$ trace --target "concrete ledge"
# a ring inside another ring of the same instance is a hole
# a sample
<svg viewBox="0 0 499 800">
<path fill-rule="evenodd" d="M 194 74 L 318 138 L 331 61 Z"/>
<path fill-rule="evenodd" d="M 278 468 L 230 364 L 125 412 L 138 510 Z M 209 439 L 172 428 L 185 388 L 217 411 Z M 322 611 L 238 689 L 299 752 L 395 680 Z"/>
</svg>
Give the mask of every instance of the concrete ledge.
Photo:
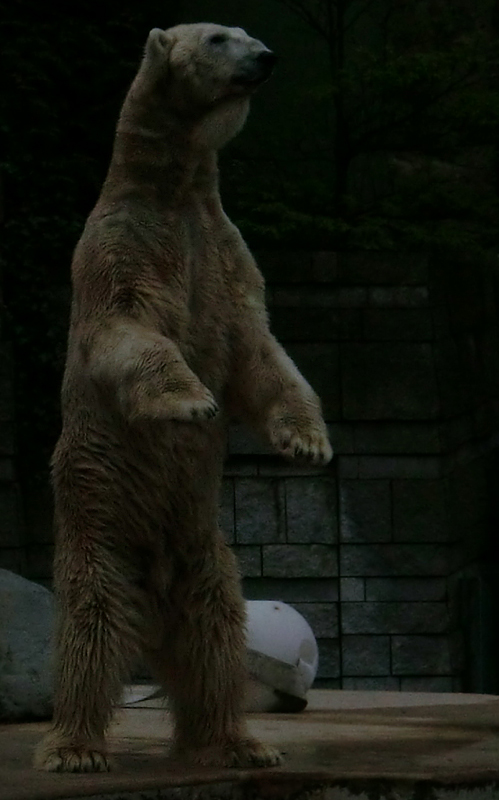
<svg viewBox="0 0 499 800">
<path fill-rule="evenodd" d="M 298 715 L 249 715 L 250 732 L 279 747 L 285 754 L 285 763 L 279 768 L 249 770 L 188 768 L 165 760 L 165 743 L 172 730 L 157 699 L 119 710 L 110 733 L 110 747 L 115 759 L 115 771 L 104 775 L 56 775 L 37 772 L 31 768 L 32 750 L 47 725 L 40 723 L 0 726 L 0 800 L 185 800 L 288 798 L 323 800 L 383 800 L 489 800 L 499 797 L 499 697 L 481 695 L 332 691 L 311 691 L 309 707 Z"/>
</svg>

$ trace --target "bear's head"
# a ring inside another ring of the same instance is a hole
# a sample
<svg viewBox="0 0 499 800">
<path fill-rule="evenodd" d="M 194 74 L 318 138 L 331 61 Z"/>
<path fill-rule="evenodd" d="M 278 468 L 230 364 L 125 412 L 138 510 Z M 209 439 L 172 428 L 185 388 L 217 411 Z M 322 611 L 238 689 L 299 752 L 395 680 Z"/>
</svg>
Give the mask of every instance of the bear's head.
<svg viewBox="0 0 499 800">
<path fill-rule="evenodd" d="M 142 68 L 164 97 L 165 108 L 184 120 L 200 120 L 198 135 L 210 146 L 219 147 L 238 132 L 244 123 L 249 109 L 249 98 L 256 88 L 270 76 L 276 59 L 275 55 L 258 40 L 251 37 L 241 28 L 226 27 L 209 23 L 178 25 L 166 30 L 155 28 L 149 34 Z"/>
</svg>

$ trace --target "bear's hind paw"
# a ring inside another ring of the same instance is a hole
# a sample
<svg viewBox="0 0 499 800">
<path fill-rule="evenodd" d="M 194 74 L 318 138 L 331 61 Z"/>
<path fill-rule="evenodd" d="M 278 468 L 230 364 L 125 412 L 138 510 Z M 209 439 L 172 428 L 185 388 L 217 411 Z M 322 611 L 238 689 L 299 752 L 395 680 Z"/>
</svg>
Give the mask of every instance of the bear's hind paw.
<svg viewBox="0 0 499 800">
<path fill-rule="evenodd" d="M 278 766 L 282 761 L 282 757 L 280 752 L 275 748 L 264 744 L 255 739 L 246 739 L 235 743 L 230 749 L 228 754 L 232 766 L 242 767 L 246 766 L 263 767 Z"/>
<path fill-rule="evenodd" d="M 87 773 L 94 772 L 106 772 L 110 770 L 110 764 L 106 753 L 100 750 L 82 746 L 46 746 L 42 744 L 35 756 L 34 764 L 37 769 L 53 772 Z"/>
<path fill-rule="evenodd" d="M 190 764 L 194 763 L 206 767 L 224 767 L 233 768 L 256 767 L 269 767 L 279 765 L 282 760 L 280 752 L 276 749 L 262 743 L 255 739 L 251 738 L 228 742 L 224 745 L 214 745 L 197 748 L 190 746 L 185 747 L 180 744 L 175 745 L 171 752 L 171 757 L 181 762 Z"/>
</svg>

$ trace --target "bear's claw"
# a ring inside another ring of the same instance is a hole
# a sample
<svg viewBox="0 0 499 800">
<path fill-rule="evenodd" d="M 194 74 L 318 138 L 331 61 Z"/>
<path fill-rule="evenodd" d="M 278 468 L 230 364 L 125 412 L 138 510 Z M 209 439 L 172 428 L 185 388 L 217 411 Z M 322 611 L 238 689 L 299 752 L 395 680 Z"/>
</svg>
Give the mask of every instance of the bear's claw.
<svg viewBox="0 0 499 800">
<path fill-rule="evenodd" d="M 302 435 L 285 428 L 275 433 L 271 438 L 272 443 L 276 450 L 284 456 L 290 458 L 298 458 L 305 459 L 316 465 L 326 465 L 331 459 L 333 455 L 333 451 L 326 434 L 317 432 Z"/>
<path fill-rule="evenodd" d="M 275 748 L 264 744 L 254 739 L 248 739 L 240 742 L 235 745 L 229 753 L 233 760 L 232 766 L 250 766 L 269 767 L 279 765 L 282 761 L 281 753 Z"/>
<path fill-rule="evenodd" d="M 36 754 L 35 761 L 35 766 L 39 769 L 51 772 L 87 773 L 96 772 L 106 772 L 110 770 L 110 764 L 107 755 L 101 750 L 86 748 L 82 746 L 55 746 L 43 748 Z"/>
<path fill-rule="evenodd" d="M 279 765 L 282 761 L 281 753 L 273 747 L 264 744 L 251 738 L 229 743 L 224 746 L 214 746 L 195 749 L 191 747 L 185 748 L 178 744 L 174 749 L 172 755 L 175 758 L 188 763 L 195 763 L 203 766 L 240 768 L 249 767 L 270 767 Z"/>
<path fill-rule="evenodd" d="M 204 387 L 196 392 L 166 392 L 151 400 L 142 400 L 135 413 L 131 416 L 131 420 L 144 418 L 157 419 L 166 419 L 185 422 L 210 420 L 219 413 L 219 407 L 210 391 Z"/>
<path fill-rule="evenodd" d="M 214 400 L 209 402 L 201 401 L 192 401 L 191 406 L 191 419 L 196 420 L 211 419 L 217 415 L 219 411 L 219 408 Z"/>
</svg>

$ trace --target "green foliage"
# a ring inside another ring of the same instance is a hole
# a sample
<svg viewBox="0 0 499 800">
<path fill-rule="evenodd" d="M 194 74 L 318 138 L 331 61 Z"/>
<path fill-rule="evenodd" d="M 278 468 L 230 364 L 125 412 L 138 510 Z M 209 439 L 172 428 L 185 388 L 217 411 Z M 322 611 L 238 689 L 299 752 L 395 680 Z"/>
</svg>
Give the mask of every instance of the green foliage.
<svg viewBox="0 0 499 800">
<path fill-rule="evenodd" d="M 1 61 L 2 89 L 0 93 L 0 174 L 2 178 L 5 216 L 1 231 L 2 247 L 0 255 L 4 298 L 7 314 L 7 334 L 15 349 L 18 435 L 21 469 L 29 477 L 46 472 L 48 459 L 59 430 L 58 399 L 65 349 L 69 301 L 69 267 L 72 253 L 85 219 L 96 199 L 107 167 L 116 119 L 125 92 L 136 70 L 148 30 L 153 26 L 174 24 L 157 2 L 128 3 L 111 0 L 76 0 L 64 6 L 52 6 L 33 0 L 12 0 L 0 3 Z"/>
<path fill-rule="evenodd" d="M 299 148 L 286 162 L 278 156 L 259 170 L 235 150 L 225 171 L 232 212 L 249 238 L 269 247 L 283 239 L 305 247 L 411 248 L 446 243 L 484 248 L 496 242 L 499 225 L 497 144 L 499 132 L 499 53 L 495 4 L 489 0 L 459 0 L 453 4 L 440 0 L 277 0 L 277 5 L 286 8 L 306 23 L 316 36 L 317 47 L 325 47 L 329 54 L 329 81 L 321 74 L 306 95 L 319 110 L 316 117 L 330 120 L 325 143 L 319 140 L 314 153 L 312 132 L 307 162 Z M 278 154 L 279 144 L 268 146 Z M 231 176 L 237 175 L 238 187 Z"/>
</svg>

